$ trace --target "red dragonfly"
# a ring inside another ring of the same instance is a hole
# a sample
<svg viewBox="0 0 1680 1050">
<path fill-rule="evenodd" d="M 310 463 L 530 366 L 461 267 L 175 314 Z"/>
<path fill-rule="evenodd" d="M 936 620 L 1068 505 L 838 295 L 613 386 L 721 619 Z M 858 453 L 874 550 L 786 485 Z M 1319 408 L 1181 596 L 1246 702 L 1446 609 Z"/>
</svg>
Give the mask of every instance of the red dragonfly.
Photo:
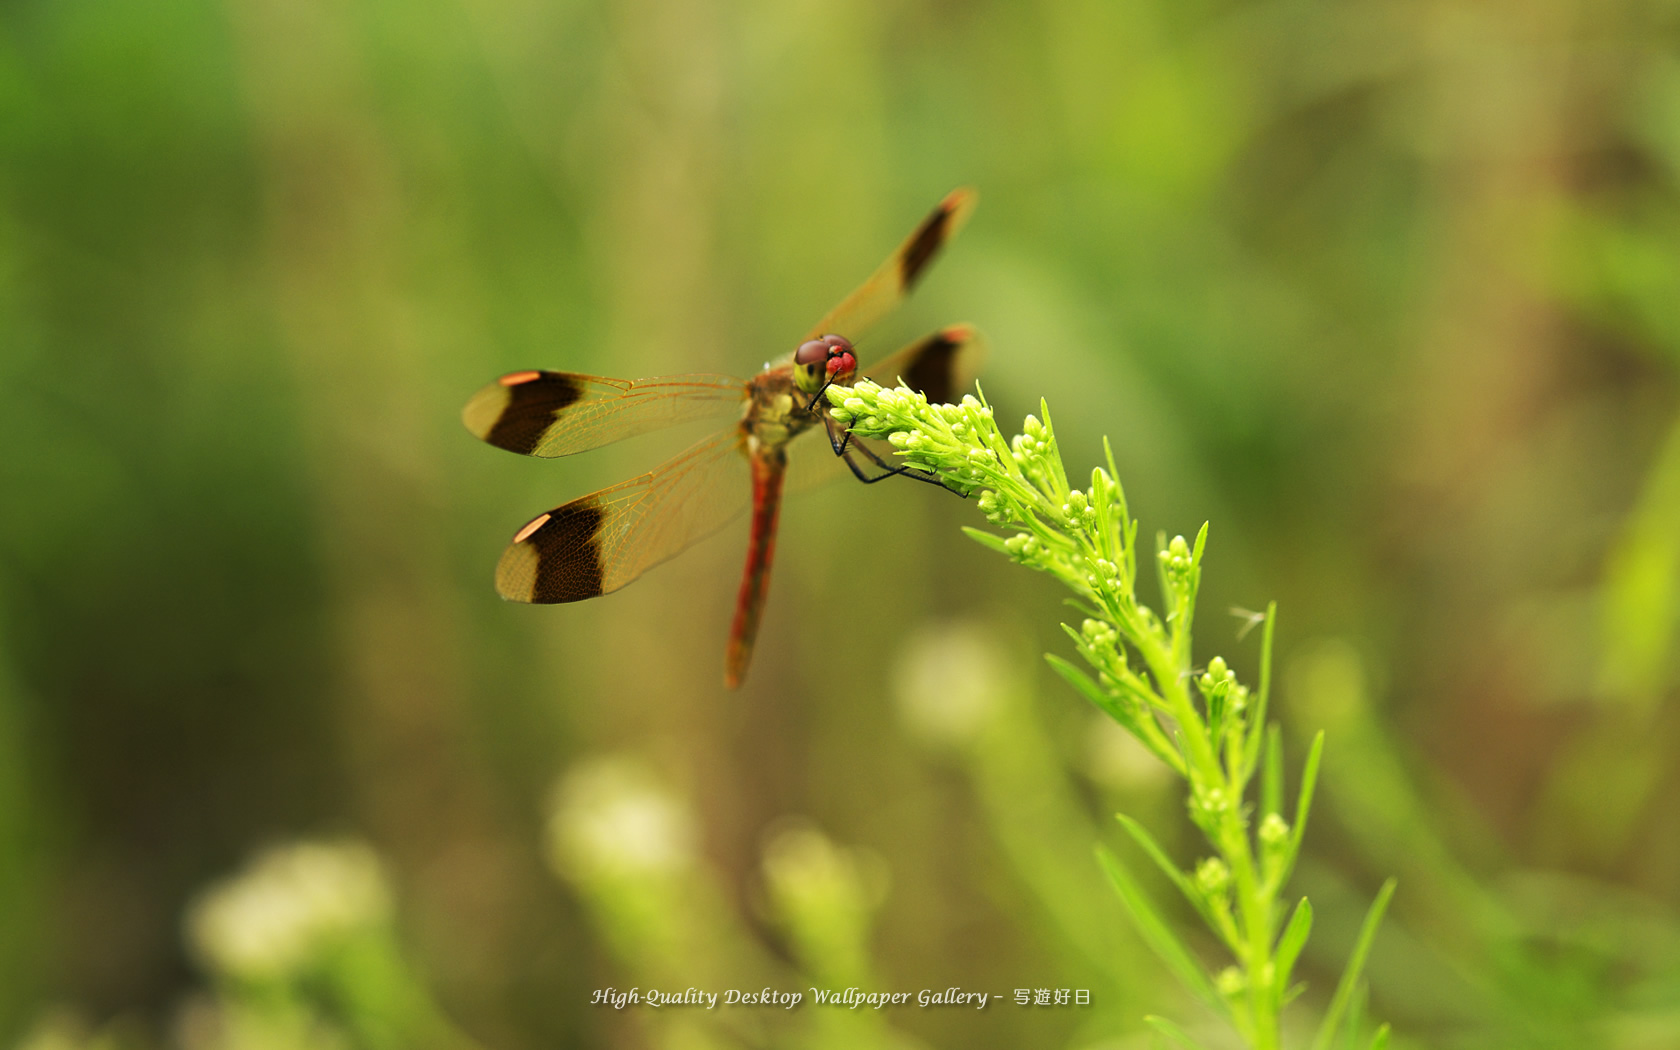
<svg viewBox="0 0 1680 1050">
<path fill-rule="evenodd" d="M 826 427 L 833 452 L 865 483 L 900 474 L 937 484 L 937 479 L 886 461 L 879 450 L 841 430 L 827 414 L 827 386 L 851 386 L 861 374 L 893 386 L 900 379 L 941 403 L 969 384 L 979 354 L 972 327 L 954 325 L 911 344 L 867 370 L 858 370 L 854 340 L 899 303 L 973 211 L 978 195 L 967 187 L 950 193 L 866 281 L 812 327 L 794 351 L 748 380 L 702 373 L 626 381 L 576 373 L 529 370 L 504 375 L 472 396 L 462 415 L 471 433 L 498 448 L 542 458 L 569 455 L 676 424 L 733 412 L 738 420 L 649 472 L 540 514 L 520 528 L 498 562 L 495 586 L 504 599 L 535 603 L 571 602 L 613 592 L 727 524 L 751 503 L 750 543 L 726 657 L 726 685 L 737 688 L 747 669 L 766 596 L 790 442 L 812 428 Z"/>
</svg>

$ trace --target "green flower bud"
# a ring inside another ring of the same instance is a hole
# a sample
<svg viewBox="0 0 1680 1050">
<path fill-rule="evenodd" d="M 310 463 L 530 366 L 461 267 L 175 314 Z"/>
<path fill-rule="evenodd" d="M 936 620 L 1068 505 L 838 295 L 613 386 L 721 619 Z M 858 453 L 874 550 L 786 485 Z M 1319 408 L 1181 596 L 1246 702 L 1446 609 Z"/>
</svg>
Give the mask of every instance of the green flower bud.
<svg viewBox="0 0 1680 1050">
<path fill-rule="evenodd" d="M 1206 897 L 1213 898 L 1222 896 L 1229 890 L 1231 878 L 1229 869 L 1221 859 L 1210 857 L 1202 860 L 1198 865 L 1195 877 L 1197 886 Z"/>
<path fill-rule="evenodd" d="M 1103 621 L 1088 617 L 1081 624 L 1081 636 L 1091 650 L 1104 651 L 1112 649 L 1118 641 L 1118 632 L 1113 626 Z"/>
<path fill-rule="evenodd" d="M 1233 966 L 1224 968 L 1217 976 L 1215 983 L 1218 991 L 1223 995 L 1229 998 L 1234 998 L 1243 994 L 1247 986 L 1246 976 L 1237 968 Z"/>
<path fill-rule="evenodd" d="M 1175 536 L 1164 551 L 1159 552 L 1158 557 L 1162 562 L 1170 575 L 1181 577 L 1192 569 L 1192 560 L 1190 548 L 1182 536 Z"/>
<path fill-rule="evenodd" d="M 1277 849 L 1288 841 L 1290 834 L 1290 826 L 1281 816 L 1275 813 L 1270 813 L 1263 818 L 1258 830 L 1258 836 L 1262 845 L 1268 849 Z"/>
<path fill-rule="evenodd" d="M 1190 803 L 1193 814 L 1198 814 L 1211 819 L 1220 816 L 1230 808 L 1231 800 L 1223 789 L 1216 787 L 1210 787 L 1195 791 Z"/>
<path fill-rule="evenodd" d="M 1234 676 L 1221 656 L 1216 656 L 1209 662 L 1206 672 L 1198 679 L 1198 684 L 1203 694 L 1212 697 L 1228 690 L 1234 682 Z"/>
</svg>

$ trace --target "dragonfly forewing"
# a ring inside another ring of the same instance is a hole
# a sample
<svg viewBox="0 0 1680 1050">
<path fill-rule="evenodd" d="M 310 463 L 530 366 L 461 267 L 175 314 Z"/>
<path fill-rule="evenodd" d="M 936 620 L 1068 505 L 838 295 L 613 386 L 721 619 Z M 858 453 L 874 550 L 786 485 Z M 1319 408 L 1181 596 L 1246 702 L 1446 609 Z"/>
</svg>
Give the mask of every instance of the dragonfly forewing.
<svg viewBox="0 0 1680 1050">
<path fill-rule="evenodd" d="M 697 374 L 626 380 L 574 373 L 532 370 L 508 374 L 479 390 L 463 409 L 463 422 L 474 435 L 496 447 L 526 455 L 551 458 L 587 451 L 622 439 L 691 421 L 721 418 L 738 412 L 748 393 L 746 381 L 723 375 Z"/>
</svg>

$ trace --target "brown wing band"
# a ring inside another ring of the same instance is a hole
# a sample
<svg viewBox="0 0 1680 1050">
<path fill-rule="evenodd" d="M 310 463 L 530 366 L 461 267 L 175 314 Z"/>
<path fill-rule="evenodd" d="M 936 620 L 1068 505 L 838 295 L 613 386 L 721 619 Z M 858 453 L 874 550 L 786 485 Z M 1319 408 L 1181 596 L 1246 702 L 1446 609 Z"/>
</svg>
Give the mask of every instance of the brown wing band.
<svg viewBox="0 0 1680 1050">
<path fill-rule="evenodd" d="M 505 551 L 498 569 L 498 587 L 505 598 L 541 604 L 568 603 L 601 595 L 603 580 L 598 534 L 606 512 L 596 501 L 586 498 L 558 508 L 522 529 L 519 539 Z M 528 593 L 509 593 L 512 583 L 529 579 Z"/>
<path fill-rule="evenodd" d="M 484 438 L 485 442 L 500 448 L 527 455 L 535 450 L 560 411 L 581 399 L 584 390 L 570 375 L 554 372 L 524 372 L 504 377 L 502 382 L 509 398 Z"/>
<path fill-rule="evenodd" d="M 954 208 L 948 203 L 942 205 L 926 219 L 916 232 L 913 240 L 901 259 L 900 268 L 902 285 L 905 291 L 912 289 L 922 273 L 947 238 L 947 229 Z"/>
<path fill-rule="evenodd" d="M 942 331 L 928 337 L 912 358 L 909 370 L 901 378 L 907 386 L 926 395 L 930 403 L 949 403 L 954 392 L 954 355 L 963 344 L 952 339 Z"/>
</svg>

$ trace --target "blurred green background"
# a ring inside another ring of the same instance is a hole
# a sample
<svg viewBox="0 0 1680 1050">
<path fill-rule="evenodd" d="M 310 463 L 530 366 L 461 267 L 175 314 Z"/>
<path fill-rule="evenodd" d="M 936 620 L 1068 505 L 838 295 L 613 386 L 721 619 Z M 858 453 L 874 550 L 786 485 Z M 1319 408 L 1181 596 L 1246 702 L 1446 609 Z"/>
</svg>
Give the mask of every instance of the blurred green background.
<svg viewBox="0 0 1680 1050">
<path fill-rule="evenodd" d="M 1222 652 L 1253 680 L 1256 639 L 1215 611 L 1279 601 L 1278 708 L 1289 742 L 1328 729 L 1326 771 L 1298 885 L 1318 906 L 1300 1023 L 1322 1008 L 1371 891 L 1391 873 L 1401 888 L 1372 958 L 1370 1008 L 1406 1046 L 1680 1047 L 1680 667 L 1674 656 L 1680 605 L 1680 5 L 1664 0 L 1107 0 L 685 3 L 7 0 L 0 14 L 0 1046 L 1138 1046 L 1145 1012 L 1167 1013 L 1224 1044 L 1141 948 L 1090 856 L 1124 808 L 1194 860 L 1177 790 L 1046 671 L 1039 653 L 1067 650 L 1060 592 L 959 537 L 974 507 L 919 485 L 835 485 L 789 500 L 757 663 L 739 695 L 721 688 L 722 651 L 746 538 L 742 523 L 607 599 L 550 609 L 500 603 L 490 573 L 510 532 L 536 512 L 650 467 L 696 434 L 659 435 L 558 463 L 521 459 L 473 441 L 457 418 L 466 397 L 499 372 L 539 366 L 631 377 L 688 370 L 751 374 L 853 286 L 954 185 L 980 186 L 981 209 L 876 349 L 967 319 L 989 335 L 985 390 L 1009 426 L 1047 397 L 1074 471 L 1095 465 L 1106 433 L 1145 534 L 1212 525 L 1197 660 Z M 597 987 L 805 987 L 824 980 L 893 989 L 1091 988 L 1093 1006 L 834 1012 L 618 1010 L 588 1004 Z M 260 923 L 317 896 L 322 948 L 275 949 Z"/>
</svg>

